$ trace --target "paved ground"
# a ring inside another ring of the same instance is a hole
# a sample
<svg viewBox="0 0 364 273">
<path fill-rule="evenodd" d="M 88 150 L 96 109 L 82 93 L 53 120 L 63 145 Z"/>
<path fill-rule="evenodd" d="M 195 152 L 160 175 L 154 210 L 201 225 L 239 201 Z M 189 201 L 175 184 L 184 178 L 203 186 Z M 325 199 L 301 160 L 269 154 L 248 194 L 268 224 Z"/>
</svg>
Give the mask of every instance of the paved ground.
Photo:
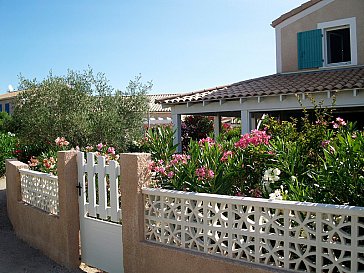
<svg viewBox="0 0 364 273">
<path fill-rule="evenodd" d="M 103 272 L 96 269 L 85 266 L 83 263 L 78 270 L 69 270 L 59 265 L 45 256 L 38 250 L 34 249 L 24 242 L 18 239 L 14 233 L 10 222 L 7 216 L 6 207 L 6 190 L 5 177 L 0 178 L 0 273 L 82 273 L 86 272 L 91 273 Z"/>
</svg>

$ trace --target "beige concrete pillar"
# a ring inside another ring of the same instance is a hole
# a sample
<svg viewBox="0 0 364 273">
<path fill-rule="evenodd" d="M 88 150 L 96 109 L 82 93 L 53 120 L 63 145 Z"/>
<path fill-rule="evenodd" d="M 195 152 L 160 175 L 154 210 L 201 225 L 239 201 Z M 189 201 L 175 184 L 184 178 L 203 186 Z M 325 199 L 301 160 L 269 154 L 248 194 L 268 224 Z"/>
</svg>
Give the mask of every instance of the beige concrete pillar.
<svg viewBox="0 0 364 273">
<path fill-rule="evenodd" d="M 140 257 L 139 242 L 144 241 L 144 202 L 142 192 L 142 186 L 148 186 L 150 179 L 148 167 L 148 163 L 151 159 L 150 154 L 140 153 L 126 154 L 121 154 L 120 160 L 121 174 L 121 181 L 120 185 L 122 198 L 122 234 L 123 245 L 124 267 L 125 272 L 132 273 L 140 273 L 137 271 L 141 260 L 137 257 Z"/>
<path fill-rule="evenodd" d="M 17 204 L 22 200 L 21 193 L 21 186 L 19 169 L 29 169 L 28 165 L 15 159 L 6 159 L 6 183 L 7 205 L 7 210 L 9 219 L 14 227 L 14 224 L 19 216 L 17 213 Z"/>
<path fill-rule="evenodd" d="M 68 268 L 78 268 L 80 264 L 79 255 L 79 214 L 78 195 L 78 191 L 76 187 L 78 183 L 77 160 L 77 152 L 73 150 L 74 151 L 62 151 L 58 152 L 58 174 L 59 194 L 60 216 L 61 222 L 63 226 L 63 234 L 60 234 L 63 238 L 65 250 L 64 263 Z"/>
</svg>

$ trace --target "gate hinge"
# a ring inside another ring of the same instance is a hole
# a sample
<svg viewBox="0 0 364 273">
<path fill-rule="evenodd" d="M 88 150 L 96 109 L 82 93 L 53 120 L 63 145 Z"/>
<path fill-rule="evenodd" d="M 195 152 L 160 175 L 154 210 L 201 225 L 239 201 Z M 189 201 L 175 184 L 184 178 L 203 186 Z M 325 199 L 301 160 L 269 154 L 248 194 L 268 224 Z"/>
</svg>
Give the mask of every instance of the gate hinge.
<svg viewBox="0 0 364 273">
<path fill-rule="evenodd" d="M 77 189 L 78 187 L 78 193 L 80 197 L 81 195 L 81 191 L 82 187 L 80 181 L 76 187 Z"/>
</svg>

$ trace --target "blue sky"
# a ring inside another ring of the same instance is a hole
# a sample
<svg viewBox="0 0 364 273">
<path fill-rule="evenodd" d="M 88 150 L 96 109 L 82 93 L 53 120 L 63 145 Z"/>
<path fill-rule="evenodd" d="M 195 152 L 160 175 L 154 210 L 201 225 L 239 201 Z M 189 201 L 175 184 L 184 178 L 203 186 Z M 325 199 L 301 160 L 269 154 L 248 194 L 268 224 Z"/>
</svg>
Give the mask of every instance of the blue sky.
<svg viewBox="0 0 364 273">
<path fill-rule="evenodd" d="M 304 0 L 157 0 L 151 1 L 133 0 L 111 0 L 107 1 L 85 0 L 66 0 L 60 1 L 38 0 L 0 0 L 0 38 L 0 94 L 5 93 L 11 83 L 16 90 L 18 83 L 18 75 L 22 74 L 25 78 L 43 80 L 51 70 L 55 75 L 65 75 L 68 69 L 83 70 L 90 66 L 96 72 L 103 72 L 114 88 L 123 89 L 137 75 L 141 74 L 143 81 L 153 81 L 153 93 L 172 93 L 187 92 L 208 88 L 275 73 L 275 42 L 274 29 L 270 26 L 271 22 L 282 14 L 302 4 Z"/>
</svg>

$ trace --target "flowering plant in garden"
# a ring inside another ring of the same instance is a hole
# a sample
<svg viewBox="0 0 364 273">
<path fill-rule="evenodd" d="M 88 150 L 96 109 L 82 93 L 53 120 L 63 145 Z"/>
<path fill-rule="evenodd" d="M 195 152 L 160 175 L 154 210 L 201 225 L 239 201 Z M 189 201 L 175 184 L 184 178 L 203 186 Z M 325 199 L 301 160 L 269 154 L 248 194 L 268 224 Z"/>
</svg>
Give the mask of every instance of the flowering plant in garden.
<svg viewBox="0 0 364 273">
<path fill-rule="evenodd" d="M 229 141 L 218 142 L 210 137 L 203 138 L 198 141 L 191 141 L 188 148 L 188 153 L 182 154 L 175 154 L 168 158 L 161 160 L 156 159 L 150 163 L 150 168 L 155 174 L 155 181 L 157 185 L 166 188 L 200 192 L 205 192 L 238 195 L 245 194 L 250 189 L 255 189 L 254 195 L 261 195 L 259 187 L 261 175 L 265 165 L 259 163 L 265 161 L 264 158 L 272 157 L 268 152 L 267 146 L 262 144 L 268 143 L 269 137 L 263 132 L 254 131 L 250 134 L 245 135 L 239 139 L 232 139 Z"/>
<path fill-rule="evenodd" d="M 50 173 L 56 175 L 57 175 L 57 152 L 60 151 L 70 149 L 68 141 L 63 137 L 57 137 L 54 142 L 54 144 L 50 150 L 46 152 L 41 153 L 41 155 L 36 157 L 32 155 L 28 161 L 28 164 L 31 169 L 46 173 Z M 100 143 L 94 146 L 87 146 L 85 149 L 86 152 L 93 152 L 97 156 L 101 155 L 106 157 L 106 163 L 110 160 L 118 160 L 119 156 L 116 152 L 115 147 Z M 77 146 L 75 149 L 78 151 L 81 149 Z"/>
<path fill-rule="evenodd" d="M 153 157 L 150 167 L 156 187 L 188 191 L 214 193 L 241 196 L 263 197 L 273 200 L 291 200 L 364 206 L 364 201 L 362 197 L 364 193 L 364 133 L 355 129 L 354 125 L 340 117 L 331 118 L 330 114 L 321 109 L 315 109 L 313 113 L 316 119 L 312 122 L 307 113 L 300 121 L 296 120 L 280 122 L 272 118 L 267 117 L 263 122 L 263 130 L 254 130 L 250 133 L 238 137 L 227 138 L 223 136 L 216 139 L 206 137 L 196 141 L 191 141 L 184 154 L 173 154 L 169 156 L 164 155 L 162 160 L 158 153 L 152 153 Z"/>
<path fill-rule="evenodd" d="M 95 147 L 93 146 L 86 146 L 85 151 L 87 152 L 91 152 L 95 153 L 96 156 L 105 156 L 106 158 L 106 162 L 108 162 L 111 160 L 117 160 L 119 159 L 119 155 L 117 154 L 115 149 L 113 146 L 109 146 L 106 144 L 102 143 L 98 143 Z"/>
<path fill-rule="evenodd" d="M 63 150 L 67 150 L 68 148 L 69 142 L 63 137 L 58 137 L 54 140 L 54 144 L 50 150 L 46 152 L 41 153 L 41 155 L 37 157 L 33 156 L 29 159 L 28 164 L 31 169 L 46 173 L 51 173 L 49 174 L 57 175 L 57 152 Z"/>
</svg>

